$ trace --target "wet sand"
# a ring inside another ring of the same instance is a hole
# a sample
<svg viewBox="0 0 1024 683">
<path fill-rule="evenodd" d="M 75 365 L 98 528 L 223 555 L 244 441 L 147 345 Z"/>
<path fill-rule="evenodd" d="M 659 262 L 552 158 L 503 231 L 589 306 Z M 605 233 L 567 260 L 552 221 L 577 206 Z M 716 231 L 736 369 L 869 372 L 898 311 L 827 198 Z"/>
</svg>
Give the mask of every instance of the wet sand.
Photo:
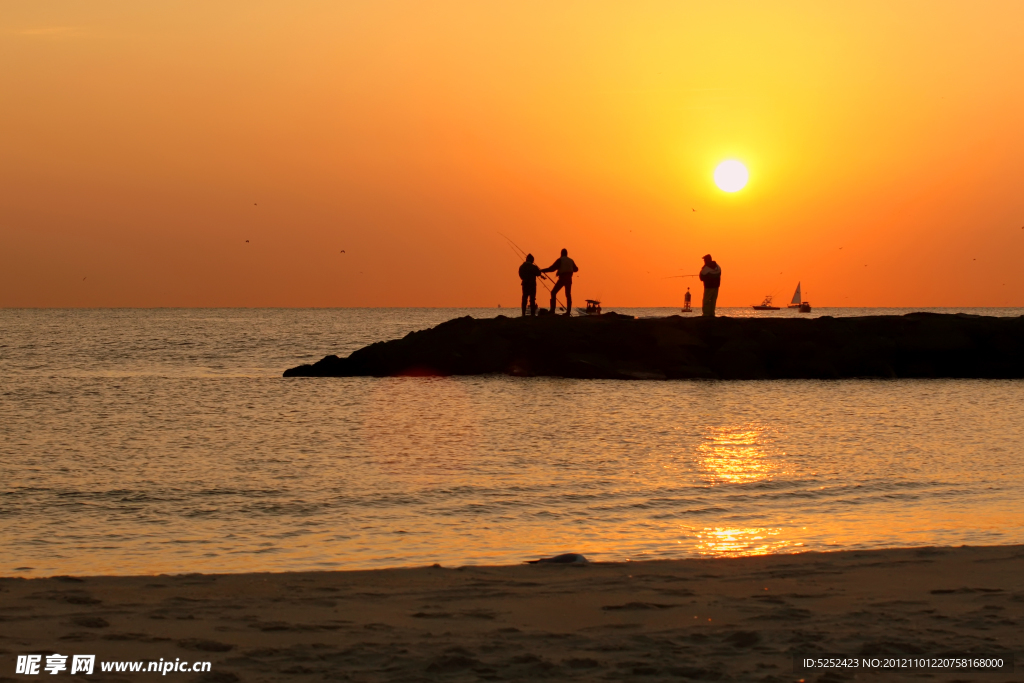
<svg viewBox="0 0 1024 683">
<path fill-rule="evenodd" d="M 211 674 L 168 673 L 166 679 L 184 681 L 450 681 L 567 679 L 608 681 L 637 680 L 833 681 L 872 680 L 1024 681 L 1023 673 L 959 672 L 868 674 L 864 672 L 797 674 L 792 670 L 794 653 L 880 654 L 1001 653 L 1024 651 L 1024 546 L 849 551 L 745 558 L 634 562 L 580 566 L 538 565 L 266 574 L 0 579 L 0 681 L 34 679 L 14 674 L 16 654 L 96 654 L 98 660 L 211 660 Z M 153 680 L 157 674 L 102 674 L 98 669 L 88 680 Z"/>
</svg>

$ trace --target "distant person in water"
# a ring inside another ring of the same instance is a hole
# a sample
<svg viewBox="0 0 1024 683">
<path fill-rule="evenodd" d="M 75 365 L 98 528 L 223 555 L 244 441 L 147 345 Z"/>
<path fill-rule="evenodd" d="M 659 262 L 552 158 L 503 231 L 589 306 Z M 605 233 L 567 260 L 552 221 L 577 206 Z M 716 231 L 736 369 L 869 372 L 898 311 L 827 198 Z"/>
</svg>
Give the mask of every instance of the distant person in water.
<svg viewBox="0 0 1024 683">
<path fill-rule="evenodd" d="M 699 278 L 704 284 L 703 306 L 702 313 L 703 317 L 714 317 L 721 279 L 721 268 L 712 258 L 709 253 L 703 257 L 704 265 L 699 274 Z"/>
<path fill-rule="evenodd" d="M 556 294 L 563 288 L 565 289 L 566 303 L 566 311 L 565 315 L 571 315 L 572 307 L 571 291 L 573 274 L 578 271 L 578 268 L 572 259 L 567 255 L 567 250 L 563 248 L 561 251 L 561 256 L 548 268 L 541 271 L 543 273 L 557 271 L 558 278 L 556 284 L 551 293 L 550 311 L 553 315 L 556 311 Z"/>
<path fill-rule="evenodd" d="M 526 316 L 527 305 L 528 299 L 530 306 L 530 315 L 535 316 L 537 311 L 536 294 L 537 283 L 536 278 L 540 276 L 541 272 L 538 266 L 534 262 L 534 258 L 532 254 L 528 254 L 524 263 L 520 266 L 518 271 L 522 287 L 522 316 Z"/>
<path fill-rule="evenodd" d="M 684 310 L 691 310 L 691 304 L 692 298 L 689 286 L 687 290 L 684 296 Z"/>
</svg>

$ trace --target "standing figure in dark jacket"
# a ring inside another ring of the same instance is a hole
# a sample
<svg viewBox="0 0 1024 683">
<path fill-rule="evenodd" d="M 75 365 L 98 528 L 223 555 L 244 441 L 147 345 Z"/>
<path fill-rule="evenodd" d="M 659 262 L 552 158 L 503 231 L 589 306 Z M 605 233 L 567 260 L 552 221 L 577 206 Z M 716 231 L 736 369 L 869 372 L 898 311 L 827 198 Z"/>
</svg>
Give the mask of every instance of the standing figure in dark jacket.
<svg viewBox="0 0 1024 683">
<path fill-rule="evenodd" d="M 567 301 L 565 315 L 570 316 L 572 311 L 571 300 L 572 277 L 574 273 L 578 272 L 578 268 L 572 259 L 568 257 L 567 250 L 563 248 L 561 251 L 561 256 L 548 268 L 541 271 L 543 273 L 557 271 L 558 277 L 556 284 L 551 293 L 550 311 L 553 315 L 556 310 L 556 296 L 559 290 L 564 288 Z"/>
<path fill-rule="evenodd" d="M 704 265 L 699 274 L 699 278 L 704 284 L 703 306 L 702 315 L 705 317 L 714 317 L 721 279 L 721 268 L 712 258 L 709 253 L 703 257 Z"/>
<path fill-rule="evenodd" d="M 525 261 L 520 267 L 518 271 L 522 286 L 522 316 L 526 316 L 526 309 L 528 298 L 530 305 L 530 312 L 531 316 L 535 316 L 537 311 L 536 294 L 536 278 L 542 274 L 539 267 L 535 265 L 533 254 L 528 254 Z"/>
</svg>

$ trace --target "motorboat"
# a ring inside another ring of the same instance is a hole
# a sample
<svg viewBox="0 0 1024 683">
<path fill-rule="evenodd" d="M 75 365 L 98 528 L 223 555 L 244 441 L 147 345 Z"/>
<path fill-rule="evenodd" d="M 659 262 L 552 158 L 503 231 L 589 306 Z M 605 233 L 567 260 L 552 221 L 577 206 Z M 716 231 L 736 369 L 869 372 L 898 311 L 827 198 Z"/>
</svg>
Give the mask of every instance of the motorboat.
<svg viewBox="0 0 1024 683">
<path fill-rule="evenodd" d="M 586 308 L 582 311 L 583 315 L 600 315 L 602 310 L 601 308 L 600 301 L 587 299 L 586 302 Z"/>
<path fill-rule="evenodd" d="M 760 305 L 754 305 L 751 307 L 755 310 L 780 310 L 780 307 L 772 305 L 773 299 L 772 295 L 766 295 L 764 299 Z"/>
</svg>

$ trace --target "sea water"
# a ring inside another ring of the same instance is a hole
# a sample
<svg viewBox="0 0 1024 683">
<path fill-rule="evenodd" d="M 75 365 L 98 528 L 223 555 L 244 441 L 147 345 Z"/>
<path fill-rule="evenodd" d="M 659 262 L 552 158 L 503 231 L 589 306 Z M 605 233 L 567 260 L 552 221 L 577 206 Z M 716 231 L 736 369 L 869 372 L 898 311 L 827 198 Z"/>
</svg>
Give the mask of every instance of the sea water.
<svg viewBox="0 0 1024 683">
<path fill-rule="evenodd" d="M 1024 543 L 1024 382 L 984 380 L 698 381 L 635 382 L 492 376 L 440 378 L 281 378 L 283 369 L 462 316 L 492 317 L 508 309 L 181 310 L 7 310 L 0 312 L 0 576 L 266 571 L 508 563 L 560 552 L 579 552 L 594 560 L 630 560 L 903 546 Z M 903 314 L 902 310 L 822 309 L 811 315 Z M 1021 309 L 957 309 L 987 315 L 1021 315 Z M 633 315 L 668 315 L 676 310 L 616 309 Z M 749 309 L 723 309 L 723 315 L 754 315 Z M 786 310 L 757 315 L 798 315 Z"/>
</svg>

